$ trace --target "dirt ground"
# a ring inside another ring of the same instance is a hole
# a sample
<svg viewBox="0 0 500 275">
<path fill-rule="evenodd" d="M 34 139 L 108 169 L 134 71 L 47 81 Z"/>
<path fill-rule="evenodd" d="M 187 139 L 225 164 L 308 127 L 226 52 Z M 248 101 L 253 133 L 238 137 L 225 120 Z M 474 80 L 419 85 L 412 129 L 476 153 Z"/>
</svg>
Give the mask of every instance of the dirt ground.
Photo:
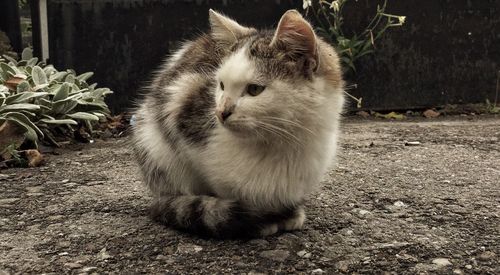
<svg viewBox="0 0 500 275">
<path fill-rule="evenodd" d="M 470 116 L 435 120 L 420 120 L 399 122 L 374 120 L 345 119 L 338 166 L 327 175 L 322 189 L 310 197 L 307 210 L 308 218 L 304 230 L 248 241 L 227 241 L 205 240 L 171 230 L 153 222 L 147 216 L 147 207 L 150 199 L 142 185 L 125 139 L 112 139 L 58 150 L 58 155 L 50 155 L 46 165 L 38 168 L 0 170 L 0 274 L 31 273 L 142 273 L 201 274 L 225 273 L 246 274 L 300 273 L 305 274 L 366 273 L 413 274 L 418 273 L 469 274 L 500 274 L 500 116 Z"/>
</svg>

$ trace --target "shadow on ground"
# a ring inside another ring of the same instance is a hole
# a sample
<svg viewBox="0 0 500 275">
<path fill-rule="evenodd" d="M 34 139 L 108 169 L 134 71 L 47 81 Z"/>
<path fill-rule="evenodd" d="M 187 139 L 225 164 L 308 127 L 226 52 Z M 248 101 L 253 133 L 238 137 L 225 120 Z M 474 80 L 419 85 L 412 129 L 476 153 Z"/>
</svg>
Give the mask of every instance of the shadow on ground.
<svg viewBox="0 0 500 275">
<path fill-rule="evenodd" d="M 344 124 L 341 150 L 337 168 L 327 175 L 322 189 L 310 198 L 307 211 L 308 219 L 304 230 L 250 241 L 218 241 L 204 240 L 170 230 L 149 220 L 146 211 L 149 199 L 140 183 L 130 151 L 123 139 L 97 142 L 93 144 L 59 151 L 59 155 L 50 156 L 47 165 L 37 168 L 3 170 L 0 175 L 0 274 L 19 273 L 105 273 L 109 272 L 144 273 L 231 273 L 246 274 L 269 273 L 383 273 L 482 273 L 499 274 L 500 150 L 500 117 L 484 117 L 472 119 L 401 122 L 392 122 L 347 120 Z M 405 141 L 419 141 L 419 146 L 405 146 Z"/>
</svg>

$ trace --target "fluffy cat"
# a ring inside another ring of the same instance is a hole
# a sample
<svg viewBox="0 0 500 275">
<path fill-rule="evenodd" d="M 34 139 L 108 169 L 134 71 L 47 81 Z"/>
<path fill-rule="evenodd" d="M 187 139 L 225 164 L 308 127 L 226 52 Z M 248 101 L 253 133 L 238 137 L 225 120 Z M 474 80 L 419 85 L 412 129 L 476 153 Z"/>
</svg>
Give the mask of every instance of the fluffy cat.
<svg viewBox="0 0 500 275">
<path fill-rule="evenodd" d="M 168 59 L 155 76 L 136 113 L 137 120 L 133 130 L 134 150 L 146 184 L 154 196 L 151 212 L 154 219 L 169 226 L 204 236 L 220 238 L 255 237 L 273 234 L 280 230 L 296 230 L 303 226 L 305 215 L 303 205 L 305 197 L 315 189 L 335 156 L 340 114 L 343 104 L 343 83 L 338 57 L 333 48 L 316 36 L 310 24 L 295 10 L 286 11 L 275 30 L 271 31 L 245 27 L 210 9 L 210 32 L 184 44 L 181 49 Z"/>
</svg>

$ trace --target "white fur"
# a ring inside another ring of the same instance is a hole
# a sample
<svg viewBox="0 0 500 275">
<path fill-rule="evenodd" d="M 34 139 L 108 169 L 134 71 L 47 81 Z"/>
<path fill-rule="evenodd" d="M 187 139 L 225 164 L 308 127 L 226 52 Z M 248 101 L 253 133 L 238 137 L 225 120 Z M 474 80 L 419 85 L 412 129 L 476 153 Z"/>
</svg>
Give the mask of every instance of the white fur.
<svg viewBox="0 0 500 275">
<path fill-rule="evenodd" d="M 241 95 L 248 83 L 252 82 L 254 75 L 254 68 L 246 56 L 246 48 L 243 48 L 228 58 L 224 64 L 218 71 L 216 77 L 218 83 L 222 82 L 225 87 L 223 91 L 218 84 L 216 91 L 216 104 L 218 110 L 222 110 L 224 106 L 233 104 L 239 106 L 242 99 Z"/>
<path fill-rule="evenodd" d="M 298 230 L 302 228 L 306 217 L 305 212 L 303 208 L 300 208 L 298 211 L 296 216 L 290 219 L 284 221 L 279 224 L 279 228 L 283 230 L 288 231 Z"/>
<path fill-rule="evenodd" d="M 192 167 L 192 161 L 182 154 L 176 154 L 169 144 L 163 138 L 161 131 L 166 131 L 169 129 L 159 129 L 157 124 L 154 121 L 154 115 L 148 108 L 147 103 L 138 110 L 139 122 L 135 128 L 135 144 L 148 152 L 149 161 L 163 169 L 168 177 L 167 181 L 172 184 L 165 184 L 165 182 L 151 182 L 149 187 L 155 195 L 159 196 L 165 194 L 184 194 L 189 195 L 194 194 L 198 194 L 203 187 L 198 184 L 202 181 L 198 175 L 197 170 Z M 193 87 L 193 85 L 202 85 L 202 80 L 199 75 L 193 74 L 184 74 L 169 86 L 165 87 L 164 92 L 171 94 L 171 102 L 165 107 L 166 111 L 172 114 L 166 123 L 172 130 L 175 126 L 172 117 L 177 114 L 181 105 L 187 94 L 181 92 Z"/>
</svg>

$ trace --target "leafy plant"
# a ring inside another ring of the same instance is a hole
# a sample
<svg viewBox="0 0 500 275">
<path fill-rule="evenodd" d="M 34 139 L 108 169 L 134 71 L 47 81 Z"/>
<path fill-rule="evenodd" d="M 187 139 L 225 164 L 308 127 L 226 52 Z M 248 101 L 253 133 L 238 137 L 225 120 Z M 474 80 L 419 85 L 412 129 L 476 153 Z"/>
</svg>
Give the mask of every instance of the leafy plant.
<svg viewBox="0 0 500 275">
<path fill-rule="evenodd" d="M 18 0 L 18 5 L 21 10 L 24 6 L 28 5 L 28 0 Z"/>
<path fill-rule="evenodd" d="M 348 72 L 356 72 L 356 68 L 355 64 L 357 60 L 366 55 L 374 53 L 375 47 L 375 43 L 389 28 L 402 26 L 406 20 L 405 16 L 394 15 L 386 13 L 387 0 L 385 0 L 382 6 L 378 5 L 375 15 L 370 22 L 360 34 L 354 33 L 349 35 L 344 29 L 344 16 L 343 14 L 345 6 L 351 0 L 336 0 L 332 1 L 320 0 L 315 1 L 311 0 L 303 0 L 303 9 L 306 10 L 306 14 L 311 13 L 319 25 L 317 31 L 330 41 L 329 42 L 335 45 L 340 56 L 341 61 Z M 356 107 L 361 108 L 362 102 L 362 98 L 358 98 L 346 91 L 345 94 L 358 103 Z M 356 83 L 350 87 L 356 87 Z"/>
<path fill-rule="evenodd" d="M 394 15 L 386 13 L 387 0 L 385 0 L 382 6 L 378 5 L 375 15 L 370 22 L 360 34 L 355 33 L 348 35 L 344 29 L 344 18 L 343 14 L 345 6 L 351 0 L 340 0 L 330 1 L 320 0 L 316 1 L 308 0 L 303 0 L 303 6 L 307 13 L 312 13 L 319 25 L 318 31 L 331 41 L 330 42 L 335 44 L 341 56 L 342 62 L 350 69 L 356 72 L 355 61 L 366 55 L 374 53 L 375 42 L 390 28 L 402 26 L 405 22 L 406 18 L 405 16 Z"/>
<path fill-rule="evenodd" d="M 109 110 L 104 100 L 105 96 L 113 92 L 107 88 L 96 88 L 97 84 L 90 84 L 86 81 L 94 74 L 90 72 L 78 75 L 72 70 L 58 71 L 51 65 L 46 65 L 33 56 L 31 49 L 25 49 L 22 54 L 22 59 L 18 61 L 8 56 L 0 57 L 0 125 L 6 121 L 10 121 L 24 130 L 25 137 L 35 143 L 40 140 L 45 140 L 57 146 L 53 133 L 67 130 L 74 131 L 73 127 L 77 125 L 84 125 L 92 132 L 92 124 L 104 118 L 109 114 Z"/>
</svg>

